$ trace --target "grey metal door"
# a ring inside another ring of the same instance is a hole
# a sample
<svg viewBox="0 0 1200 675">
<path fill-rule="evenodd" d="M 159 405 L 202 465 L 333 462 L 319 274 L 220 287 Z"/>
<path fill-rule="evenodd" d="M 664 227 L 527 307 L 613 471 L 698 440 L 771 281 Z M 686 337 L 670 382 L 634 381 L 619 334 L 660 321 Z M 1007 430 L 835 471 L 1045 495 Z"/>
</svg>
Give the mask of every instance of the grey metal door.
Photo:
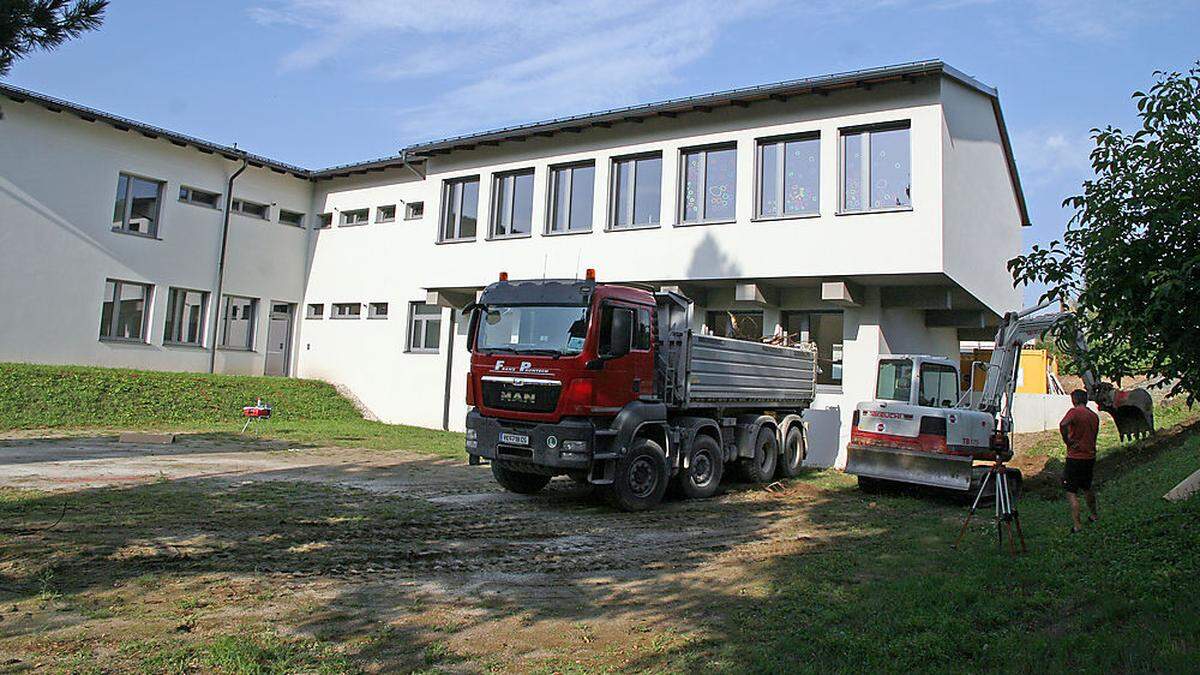
<svg viewBox="0 0 1200 675">
<path fill-rule="evenodd" d="M 292 319 L 292 305 L 285 303 L 272 303 L 267 336 L 267 349 L 265 367 L 265 374 L 273 376 L 287 376 L 288 368 L 290 352 L 290 339 Z"/>
</svg>

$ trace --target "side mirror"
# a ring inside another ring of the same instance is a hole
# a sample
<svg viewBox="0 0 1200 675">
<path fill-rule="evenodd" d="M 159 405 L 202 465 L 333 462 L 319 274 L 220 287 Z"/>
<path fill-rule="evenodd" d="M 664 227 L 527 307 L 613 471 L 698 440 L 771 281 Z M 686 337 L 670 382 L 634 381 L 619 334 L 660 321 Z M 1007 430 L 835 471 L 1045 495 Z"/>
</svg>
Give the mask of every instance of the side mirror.
<svg viewBox="0 0 1200 675">
<path fill-rule="evenodd" d="M 612 316 L 610 343 L 608 353 L 603 355 L 608 358 L 617 358 L 628 354 L 631 348 L 633 321 L 633 311 L 625 308 L 614 308 Z"/>
<path fill-rule="evenodd" d="M 476 310 L 485 309 L 485 306 L 478 303 L 471 303 L 462 310 L 463 314 L 467 319 L 468 324 L 467 339 L 467 348 L 469 352 L 475 345 L 478 323 L 481 312 Z"/>
</svg>

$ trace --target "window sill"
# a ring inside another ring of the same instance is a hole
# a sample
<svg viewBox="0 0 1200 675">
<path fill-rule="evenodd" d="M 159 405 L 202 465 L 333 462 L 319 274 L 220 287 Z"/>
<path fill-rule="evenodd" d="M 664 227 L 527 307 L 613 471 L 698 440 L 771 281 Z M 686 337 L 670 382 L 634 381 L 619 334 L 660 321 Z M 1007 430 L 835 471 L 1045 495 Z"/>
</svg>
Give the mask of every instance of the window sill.
<svg viewBox="0 0 1200 675">
<path fill-rule="evenodd" d="M 207 351 L 207 348 L 203 344 L 188 343 L 169 341 L 163 341 L 163 347 L 172 348 L 178 348 L 202 351 Z"/>
<path fill-rule="evenodd" d="M 338 228 L 360 227 L 368 225 L 370 223 L 364 222 L 362 223 L 343 223 L 339 224 Z"/>
<path fill-rule="evenodd" d="M 112 232 L 130 236 L 153 240 L 161 241 L 162 239 L 155 234 L 137 232 L 118 227 L 113 227 Z"/>
<path fill-rule="evenodd" d="M 183 199 L 178 199 L 179 203 L 186 204 L 203 208 L 214 211 L 219 211 L 221 208 L 215 205 L 210 205 L 198 202 L 191 201 Z"/>
<path fill-rule="evenodd" d="M 552 237 L 574 235 L 585 234 L 589 234 L 593 231 L 590 227 L 585 230 L 581 229 L 562 231 L 545 231 L 542 236 L 548 236 Z"/>
<path fill-rule="evenodd" d="M 796 220 L 814 219 L 822 217 L 820 212 L 810 213 L 793 214 L 778 216 L 757 216 L 751 219 L 751 222 L 772 222 Z"/>
<path fill-rule="evenodd" d="M 839 211 L 835 212 L 835 216 L 847 216 L 864 215 L 886 213 L 901 213 L 913 211 L 912 207 L 897 207 L 893 208 L 849 211 Z"/>
<path fill-rule="evenodd" d="M 239 211 L 234 211 L 231 213 L 250 219 L 259 220 L 261 221 L 270 222 L 269 216 L 259 216 Z"/>
<path fill-rule="evenodd" d="M 321 316 L 307 316 L 303 318 L 308 321 L 317 320 L 322 320 L 325 318 Z"/>
<path fill-rule="evenodd" d="M 446 245 L 450 244 L 473 243 L 477 239 L 473 237 L 471 238 L 445 239 L 436 241 L 436 244 L 441 245 L 446 244 Z"/>
<path fill-rule="evenodd" d="M 379 220 L 375 221 L 376 224 L 384 224 L 397 222 L 395 218 L 389 218 L 391 219 L 387 219 Z"/>
<path fill-rule="evenodd" d="M 715 225 L 723 225 L 734 224 L 738 221 L 735 219 L 726 219 L 722 220 L 691 221 L 675 223 L 673 227 L 689 227 Z"/>
<path fill-rule="evenodd" d="M 519 234 L 495 235 L 485 238 L 485 241 L 499 241 L 519 239 L 526 239 L 532 237 L 532 233 L 521 233 Z"/>
<path fill-rule="evenodd" d="M 218 351 L 236 352 L 247 353 L 252 353 L 256 351 L 252 348 L 245 347 L 223 346 L 218 346 Z"/>
<path fill-rule="evenodd" d="M 361 319 L 361 316 L 334 316 L 329 318 L 332 320 L 356 320 Z"/>
<path fill-rule="evenodd" d="M 369 320 L 386 320 L 390 317 L 384 316 L 370 316 L 366 318 Z"/>
<path fill-rule="evenodd" d="M 404 217 L 403 220 L 407 221 L 411 221 L 422 220 L 424 216 L 415 216 L 413 217 Z"/>
<path fill-rule="evenodd" d="M 633 225 L 623 226 L 610 226 L 604 231 L 609 232 L 621 232 L 658 229 L 662 227 L 661 223 L 656 223 L 652 224 Z"/>
<path fill-rule="evenodd" d="M 426 355 L 431 354 L 436 354 L 440 351 L 436 349 L 409 349 L 404 352 L 410 354 L 422 354 Z"/>
<path fill-rule="evenodd" d="M 153 346 L 143 339 L 135 338 L 103 337 L 98 338 L 100 342 L 113 344 L 139 346 L 144 346 L 148 347 Z"/>
<path fill-rule="evenodd" d="M 306 227 L 302 224 L 298 224 L 279 221 L 278 224 L 289 227 L 291 227 L 303 230 Z"/>
</svg>

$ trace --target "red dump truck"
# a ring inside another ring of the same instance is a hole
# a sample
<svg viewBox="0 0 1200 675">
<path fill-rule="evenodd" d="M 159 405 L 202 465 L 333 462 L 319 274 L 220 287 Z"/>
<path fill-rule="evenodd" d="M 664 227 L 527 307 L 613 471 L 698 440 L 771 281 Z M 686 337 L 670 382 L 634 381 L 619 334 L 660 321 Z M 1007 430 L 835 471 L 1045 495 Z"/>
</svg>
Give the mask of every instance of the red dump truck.
<svg viewBox="0 0 1200 675">
<path fill-rule="evenodd" d="M 686 498 L 704 498 L 716 493 L 727 465 L 736 465 L 746 480 L 764 482 L 797 474 L 806 452 L 801 415 L 815 397 L 815 352 L 806 346 L 781 346 L 699 334 L 691 330 L 691 303 L 684 296 L 627 285 L 597 283 L 591 271 L 585 280 L 502 280 L 487 287 L 470 309 L 469 338 L 471 361 L 467 387 L 466 449 L 472 465 L 488 461 L 497 481 L 508 490 L 526 495 L 540 491 L 556 474 L 601 487 L 618 509 L 641 510 L 658 504 L 671 483 Z"/>
</svg>

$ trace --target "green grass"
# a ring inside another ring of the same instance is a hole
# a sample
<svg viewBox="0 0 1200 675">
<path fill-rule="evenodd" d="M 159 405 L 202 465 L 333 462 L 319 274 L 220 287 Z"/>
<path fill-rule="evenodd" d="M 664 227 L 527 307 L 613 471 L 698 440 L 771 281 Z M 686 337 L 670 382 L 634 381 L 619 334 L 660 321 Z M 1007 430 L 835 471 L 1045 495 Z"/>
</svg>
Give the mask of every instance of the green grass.
<svg viewBox="0 0 1200 675">
<path fill-rule="evenodd" d="M 205 433 L 232 433 L 242 428 L 241 408 L 261 398 L 273 405 L 273 419 L 255 427 L 262 436 L 310 445 L 403 450 L 463 458 L 462 434 L 364 420 L 352 404 L 326 382 L 291 378 L 217 375 L 87 367 L 0 363 L 0 431 L 25 430 L 153 430 Z"/>
<path fill-rule="evenodd" d="M 292 673 L 332 674 L 357 672 L 350 662 L 330 646 L 314 640 L 284 639 L 270 630 L 252 634 L 222 635 L 199 642 L 182 644 L 161 640 L 146 640 L 127 643 L 121 650 L 124 656 L 133 658 L 138 664 L 138 670 L 147 673 L 187 673 L 201 671 L 245 675 L 270 675 Z"/>
</svg>

